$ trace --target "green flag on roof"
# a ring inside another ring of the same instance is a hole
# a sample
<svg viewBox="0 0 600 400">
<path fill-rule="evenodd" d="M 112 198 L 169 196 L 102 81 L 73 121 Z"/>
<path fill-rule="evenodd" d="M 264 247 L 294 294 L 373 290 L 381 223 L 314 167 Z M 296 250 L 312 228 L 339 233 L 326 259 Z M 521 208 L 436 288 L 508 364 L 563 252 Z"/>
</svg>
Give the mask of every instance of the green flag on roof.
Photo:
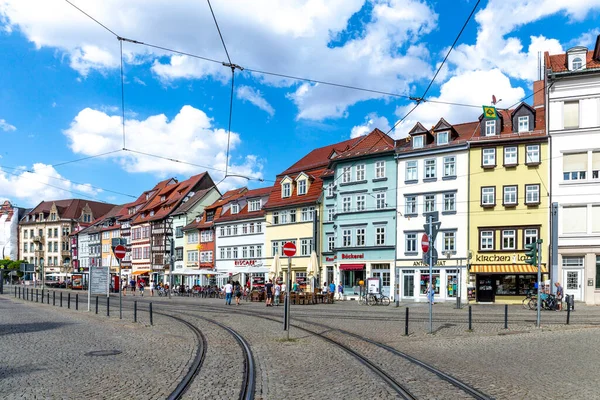
<svg viewBox="0 0 600 400">
<path fill-rule="evenodd" d="M 494 119 L 494 120 L 498 118 L 498 116 L 496 108 L 493 106 L 482 106 L 483 108 L 483 112 L 484 118 L 489 119 Z"/>
</svg>

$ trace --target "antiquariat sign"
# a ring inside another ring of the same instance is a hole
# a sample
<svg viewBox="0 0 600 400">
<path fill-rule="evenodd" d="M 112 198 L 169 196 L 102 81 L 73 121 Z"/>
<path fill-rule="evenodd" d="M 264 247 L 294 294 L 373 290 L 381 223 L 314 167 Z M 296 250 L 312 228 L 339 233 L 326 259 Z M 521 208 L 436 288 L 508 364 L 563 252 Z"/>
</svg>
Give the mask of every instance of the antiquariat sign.
<svg viewBox="0 0 600 400">
<path fill-rule="evenodd" d="M 414 261 L 413 264 L 413 266 L 418 267 L 425 266 L 429 266 L 428 264 L 424 263 L 422 262 L 424 261 Z M 446 266 L 446 260 L 438 260 L 437 264 L 436 262 L 435 265 L 436 266 Z"/>
<path fill-rule="evenodd" d="M 341 257 L 343 259 L 364 259 L 364 253 L 360 253 L 362 254 L 342 254 Z"/>
<path fill-rule="evenodd" d="M 476 255 L 475 260 L 478 263 L 514 263 L 519 262 L 524 263 L 527 258 L 527 256 L 523 253 L 519 254 L 480 254 Z"/>
</svg>

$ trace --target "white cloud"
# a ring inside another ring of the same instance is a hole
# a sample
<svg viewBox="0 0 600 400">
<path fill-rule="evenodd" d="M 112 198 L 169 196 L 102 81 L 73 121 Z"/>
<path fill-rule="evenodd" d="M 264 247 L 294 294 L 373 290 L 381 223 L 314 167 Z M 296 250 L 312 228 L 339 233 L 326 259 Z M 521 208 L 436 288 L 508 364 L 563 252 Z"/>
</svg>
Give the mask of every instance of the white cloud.
<svg viewBox="0 0 600 400">
<path fill-rule="evenodd" d="M 406 137 L 416 122 L 420 122 L 427 128 L 436 124 L 442 117 L 452 124 L 475 121 L 482 112 L 481 106 L 491 104 L 492 95 L 495 95 L 498 101 L 503 100 L 496 106 L 500 108 L 509 107 L 524 97 L 524 91 L 521 87 L 513 88 L 508 77 L 498 69 L 488 71 L 469 71 L 451 78 L 441 86 L 439 97 L 432 97 L 428 100 L 452 103 L 470 104 L 476 107 L 468 107 L 428 102 L 423 103 L 418 107 L 402 122 L 396 128 L 393 136 L 398 139 Z M 396 114 L 400 118 L 406 115 L 415 104 L 410 104 L 397 109 Z"/>
<path fill-rule="evenodd" d="M 81 197 L 86 198 L 90 197 L 95 198 L 102 191 L 91 187 L 89 184 L 76 184 L 63 177 L 51 166 L 40 163 L 35 163 L 29 171 L 25 167 L 15 170 L 4 169 L 0 168 L 0 191 L 2 197 L 13 199 L 17 199 L 17 203 L 27 206 L 33 206 L 43 200 L 50 200 L 66 198 L 77 198 Z"/>
<path fill-rule="evenodd" d="M 227 142 L 227 130 L 213 127 L 213 120 L 200 110 L 186 104 L 171 121 L 163 114 L 150 116 L 143 120 L 130 118 L 125 120 L 126 148 L 180 160 L 225 171 Z M 68 139 L 70 148 L 76 154 L 93 155 L 111 151 L 123 147 L 121 117 L 116 113 L 109 114 L 99 110 L 84 108 L 74 119 L 64 133 Z M 120 152 L 105 157 L 116 160 L 124 170 L 134 173 L 153 173 L 161 177 L 174 174 L 180 177 L 202 172 L 201 168 L 129 152 Z M 241 142 L 239 133 L 231 132 L 229 172 L 262 179 L 262 161 L 251 155 L 237 159 L 234 152 Z M 208 170 L 215 181 L 221 180 L 223 172 Z M 225 183 L 234 183 L 241 178 L 228 178 Z"/>
<path fill-rule="evenodd" d="M 356 137 L 365 135 L 371 132 L 376 128 L 377 128 L 385 133 L 389 132 L 390 126 L 389 122 L 387 118 L 382 116 L 378 116 L 377 113 L 369 113 L 365 118 L 365 123 L 361 125 L 354 126 L 351 131 L 351 138 L 356 138 Z"/>
<path fill-rule="evenodd" d="M 415 42 L 437 26 L 437 14 L 422 0 L 292 0 L 281 2 L 266 0 L 245 1 L 225 0 L 217 3 L 214 8 L 230 54 L 234 63 L 259 70 L 271 71 L 406 94 L 410 84 L 432 74 L 428 51 Z M 94 71 L 102 73 L 119 67 L 119 44 L 113 36 L 64 1 L 52 2 L 44 0 L 3 0 L 0 4 L 0 20 L 7 32 L 21 32 L 39 48 L 46 47 L 57 49 L 65 55 L 70 65 L 84 77 Z M 221 61 L 226 59 L 206 2 L 183 2 L 174 8 L 169 0 L 131 0 L 124 3 L 118 0 L 106 0 L 99 2 L 82 2 L 78 5 L 121 36 L 205 56 Z M 317 85 L 299 86 L 295 81 L 283 78 L 253 74 L 262 84 L 290 88 L 290 98 L 298 108 L 298 118 L 318 120 L 345 116 L 349 107 L 358 102 L 385 96 Z M 125 61 L 137 64 L 146 63 L 157 77 L 166 83 L 181 79 L 199 79 L 208 77 L 221 81 L 230 80 L 230 70 L 219 63 L 212 63 L 182 55 L 173 55 L 162 50 L 123 42 Z M 364 18 L 361 32 L 340 46 L 334 41 L 344 35 L 349 19 L 363 7 L 366 1 L 371 2 L 372 16 Z"/>
<path fill-rule="evenodd" d="M 15 131 L 16 131 L 16 127 L 13 125 L 12 125 L 5 120 L 4 119 L 0 119 L 0 129 L 6 132 Z"/>
<path fill-rule="evenodd" d="M 598 35 L 600 35 L 600 28 L 594 28 L 580 35 L 579 37 L 575 38 L 568 42 L 566 47 L 568 48 L 576 46 L 584 46 L 592 50 L 596 42 Z"/>
<path fill-rule="evenodd" d="M 134 82 L 143 86 L 146 86 L 146 83 L 138 77 L 137 76 L 133 78 Z"/>
<path fill-rule="evenodd" d="M 246 100 L 253 104 L 262 110 L 266 112 L 271 116 L 273 116 L 275 112 L 273 108 L 264 98 L 260 91 L 249 86 L 243 85 L 238 88 L 236 94 L 238 99 Z"/>
</svg>

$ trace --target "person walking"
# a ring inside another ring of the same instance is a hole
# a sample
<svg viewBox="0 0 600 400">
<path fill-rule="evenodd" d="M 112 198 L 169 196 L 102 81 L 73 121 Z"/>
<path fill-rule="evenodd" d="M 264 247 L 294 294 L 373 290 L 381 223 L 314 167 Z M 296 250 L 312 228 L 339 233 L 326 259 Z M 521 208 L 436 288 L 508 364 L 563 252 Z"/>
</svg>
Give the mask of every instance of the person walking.
<svg viewBox="0 0 600 400">
<path fill-rule="evenodd" d="M 154 291 L 155 285 L 153 280 L 150 280 L 150 284 L 149 287 L 151 295 L 152 298 L 154 295 Z"/>
<path fill-rule="evenodd" d="M 227 305 L 231 305 L 231 301 L 233 292 L 233 287 L 230 281 L 228 281 L 226 285 L 224 287 L 225 296 L 225 300 Z"/>
<path fill-rule="evenodd" d="M 339 300 L 343 300 L 343 289 L 344 289 L 341 281 L 340 281 L 337 287 L 338 294 L 338 298 Z"/>
<path fill-rule="evenodd" d="M 434 285 L 430 283 L 428 289 L 427 297 L 429 302 L 433 305 L 434 304 L 434 297 L 435 291 L 433 286 Z"/>
<path fill-rule="evenodd" d="M 272 306 L 273 288 L 273 284 L 271 279 L 270 278 L 268 282 L 265 286 L 266 298 L 266 306 L 268 307 Z"/>
<path fill-rule="evenodd" d="M 139 285 L 139 290 L 142 297 L 143 297 L 144 293 L 144 291 L 145 285 L 143 280 L 141 279 L 140 278 Z"/>
<path fill-rule="evenodd" d="M 242 294 L 242 288 L 239 282 L 240 281 L 236 281 L 235 286 L 235 297 L 236 305 L 238 306 L 240 305 L 240 301 Z"/>
<path fill-rule="evenodd" d="M 561 311 L 562 309 L 562 301 L 564 294 L 563 288 L 560 283 L 561 282 L 556 282 L 555 285 L 557 289 L 556 292 L 556 300 L 557 302 L 556 311 Z"/>
<path fill-rule="evenodd" d="M 280 300 L 281 291 L 281 287 L 275 280 L 274 291 L 274 302 L 276 306 L 279 306 Z"/>
<path fill-rule="evenodd" d="M 129 283 L 130 287 L 130 290 L 133 296 L 135 296 L 136 283 L 134 279 L 132 278 Z"/>
</svg>

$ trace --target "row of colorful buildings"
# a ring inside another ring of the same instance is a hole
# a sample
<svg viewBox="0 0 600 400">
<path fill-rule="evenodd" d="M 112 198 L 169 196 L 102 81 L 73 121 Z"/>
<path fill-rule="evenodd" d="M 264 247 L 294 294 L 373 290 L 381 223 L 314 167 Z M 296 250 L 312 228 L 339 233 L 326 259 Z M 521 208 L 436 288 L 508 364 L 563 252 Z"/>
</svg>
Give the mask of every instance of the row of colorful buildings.
<svg viewBox="0 0 600 400">
<path fill-rule="evenodd" d="M 257 189 L 239 188 L 221 194 L 207 172 L 181 182 L 171 178 L 161 182 L 131 203 L 118 206 L 75 200 L 43 202 L 20 219 L 19 257 L 53 272 L 57 263 L 82 273 L 97 265 L 118 268 L 110 247 L 113 238 L 125 238 L 128 254 L 122 264 L 123 274 L 163 281 L 172 271 L 177 281 L 187 284 L 253 279 L 257 285 L 271 272 L 276 254 L 287 264 L 281 249 L 286 242 L 295 242 L 298 252 L 292 259 L 292 278 L 301 284 L 315 277 L 318 282 L 342 282 L 347 297 L 356 295 L 358 281 L 378 276 L 384 292 L 394 300 L 425 301 L 430 269 L 422 260 L 421 240 L 427 213 L 437 212 L 441 224 L 435 243 L 439 258 L 433 269 L 433 283 L 439 300 L 451 300 L 459 296 L 483 302 L 522 298 L 537 280 L 537 269 L 525 263 L 525 246 L 542 238 L 542 270 L 544 278 L 562 282 L 566 293 L 593 305 L 600 302 L 600 37 L 593 51 L 577 46 L 560 55 L 545 55 L 545 78 L 534 83 L 532 104 L 521 103 L 510 109 L 498 109 L 496 120 L 481 116 L 474 122 L 451 124 L 451 115 L 429 128 L 417 122 L 405 139 L 395 140 L 377 129 L 367 135 L 315 149 L 276 176 L 274 186 Z"/>
</svg>

